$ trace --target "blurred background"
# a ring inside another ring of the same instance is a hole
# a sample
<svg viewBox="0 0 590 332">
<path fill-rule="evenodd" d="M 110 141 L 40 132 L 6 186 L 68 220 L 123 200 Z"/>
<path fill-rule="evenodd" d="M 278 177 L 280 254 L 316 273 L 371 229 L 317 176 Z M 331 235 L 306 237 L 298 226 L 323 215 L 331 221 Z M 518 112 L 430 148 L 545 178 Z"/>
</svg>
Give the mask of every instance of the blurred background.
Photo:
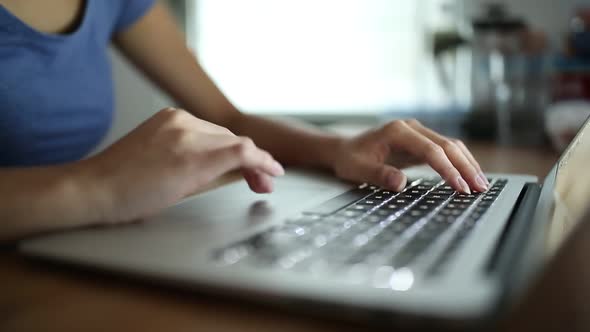
<svg viewBox="0 0 590 332">
<path fill-rule="evenodd" d="M 292 116 L 321 125 L 351 128 L 376 124 L 398 118 L 417 118 L 429 126 L 446 134 L 469 140 L 484 140 L 506 145 L 552 145 L 561 150 L 590 113 L 590 3 L 573 0 L 514 0 L 508 1 L 470 0 L 169 0 L 164 2 L 171 7 L 187 36 L 187 44 L 196 51 L 205 69 L 225 94 L 241 111 L 271 116 Z M 113 50 L 114 68 L 117 90 L 117 118 L 107 145 L 162 107 L 172 104 L 165 95 L 146 82 Z"/>
</svg>

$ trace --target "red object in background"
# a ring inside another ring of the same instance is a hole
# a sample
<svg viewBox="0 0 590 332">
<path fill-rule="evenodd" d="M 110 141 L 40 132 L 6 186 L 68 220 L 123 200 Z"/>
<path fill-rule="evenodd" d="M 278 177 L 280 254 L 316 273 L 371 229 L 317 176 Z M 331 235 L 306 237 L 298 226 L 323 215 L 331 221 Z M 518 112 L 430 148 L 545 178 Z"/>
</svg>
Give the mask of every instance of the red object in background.
<svg viewBox="0 0 590 332">
<path fill-rule="evenodd" d="M 554 83 L 553 101 L 572 100 L 581 99 L 590 100 L 590 68 L 583 70 L 576 70 L 557 72 L 554 79 Z"/>
</svg>

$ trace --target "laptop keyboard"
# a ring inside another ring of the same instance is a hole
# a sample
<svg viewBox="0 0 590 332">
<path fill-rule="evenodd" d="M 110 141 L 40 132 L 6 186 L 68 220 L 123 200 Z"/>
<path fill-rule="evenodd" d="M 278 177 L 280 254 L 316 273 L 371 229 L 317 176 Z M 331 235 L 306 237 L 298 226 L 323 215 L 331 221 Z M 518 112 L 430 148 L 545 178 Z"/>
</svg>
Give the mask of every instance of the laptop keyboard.
<svg viewBox="0 0 590 332">
<path fill-rule="evenodd" d="M 220 263 L 226 265 L 243 264 L 257 267 L 282 268 L 306 273 L 321 268 L 338 271 L 361 267 L 368 274 L 384 268 L 394 269 L 413 268 L 439 242 L 434 253 L 435 259 L 430 259 L 427 266 L 422 266 L 429 277 L 442 274 L 452 257 L 505 187 L 507 179 L 491 179 L 492 186 L 487 193 L 461 194 L 456 192 L 447 184 L 439 179 L 419 179 L 411 182 L 400 194 L 368 185 L 363 185 L 302 214 L 280 226 L 273 227 L 253 236 L 216 251 L 213 256 Z"/>
</svg>

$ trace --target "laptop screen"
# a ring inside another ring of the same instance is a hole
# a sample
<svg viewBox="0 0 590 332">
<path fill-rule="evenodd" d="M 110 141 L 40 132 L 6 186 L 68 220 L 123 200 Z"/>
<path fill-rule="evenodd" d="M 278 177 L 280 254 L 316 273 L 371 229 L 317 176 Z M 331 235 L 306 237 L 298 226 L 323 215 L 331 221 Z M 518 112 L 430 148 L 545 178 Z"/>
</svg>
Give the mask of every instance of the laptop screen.
<svg viewBox="0 0 590 332">
<path fill-rule="evenodd" d="M 574 140 L 562 156 L 558 164 L 554 193 L 554 207 L 553 216 L 548 234 L 548 246 L 551 255 L 557 249 L 589 208 L 590 199 L 590 179 L 588 176 L 588 169 L 590 166 L 590 118 L 583 126 Z"/>
</svg>

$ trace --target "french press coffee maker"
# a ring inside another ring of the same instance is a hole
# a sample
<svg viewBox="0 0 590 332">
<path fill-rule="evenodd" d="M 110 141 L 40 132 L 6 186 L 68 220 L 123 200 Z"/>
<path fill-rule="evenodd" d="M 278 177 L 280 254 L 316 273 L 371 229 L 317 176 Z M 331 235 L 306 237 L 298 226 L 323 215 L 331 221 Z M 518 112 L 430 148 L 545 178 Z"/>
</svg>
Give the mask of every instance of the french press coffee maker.
<svg viewBox="0 0 590 332">
<path fill-rule="evenodd" d="M 503 145 L 536 144 L 543 141 L 543 111 L 548 89 L 547 57 L 537 50 L 531 51 L 530 29 L 524 18 L 511 14 L 505 5 L 492 3 L 484 6 L 481 14 L 472 19 L 469 25 L 471 31 L 468 36 L 457 35 L 451 43 L 447 42 L 448 49 L 438 49 L 438 54 L 461 49 L 469 52 L 468 62 L 456 64 L 469 67 L 464 77 L 455 77 L 456 83 L 468 86 L 460 91 L 467 91 L 467 101 L 465 119 L 462 125 L 464 133 L 471 139 L 494 140 Z M 447 77 L 442 79 L 444 85 L 449 81 Z"/>
</svg>

